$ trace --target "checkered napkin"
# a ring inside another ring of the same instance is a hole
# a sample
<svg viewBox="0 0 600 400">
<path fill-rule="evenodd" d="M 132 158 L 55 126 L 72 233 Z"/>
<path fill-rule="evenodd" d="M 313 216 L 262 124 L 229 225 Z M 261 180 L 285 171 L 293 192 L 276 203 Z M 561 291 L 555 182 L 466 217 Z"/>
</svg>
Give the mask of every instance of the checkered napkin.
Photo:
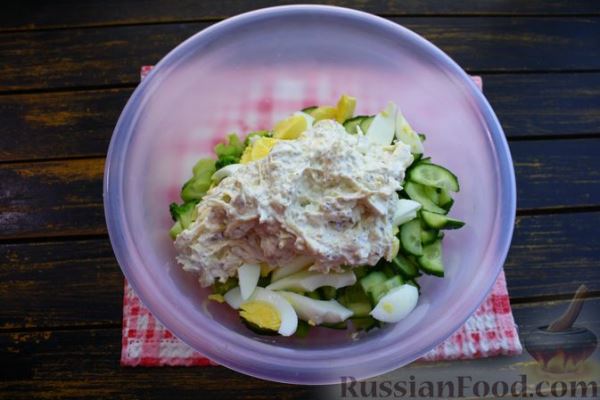
<svg viewBox="0 0 600 400">
<path fill-rule="evenodd" d="M 502 271 L 487 299 L 457 332 L 422 358 L 426 361 L 479 358 L 500 355 L 510 355 L 519 354 L 522 350 L 510 306 L 504 273 Z M 215 364 L 177 338 L 156 320 L 150 312 L 141 302 L 129 284 L 125 281 L 123 319 L 121 366 L 185 366 L 213 365 Z M 319 104 L 319 93 L 324 83 L 316 77 L 312 82 L 319 82 L 320 88 L 304 89 L 306 99 L 299 99 L 296 104 L 289 104 L 291 99 L 273 99 L 273 93 L 252 94 L 249 101 L 256 104 L 245 105 L 247 109 L 256 110 L 258 115 L 252 115 L 253 119 L 266 126 L 272 124 L 274 117 L 273 107 L 264 107 L 265 98 L 274 100 L 268 104 L 275 105 L 283 102 L 288 111 L 312 103 Z M 336 82 L 328 81 L 329 88 L 328 92 L 335 92 L 335 88 L 344 88 L 345 92 L 353 93 L 364 102 L 364 97 L 359 93 L 347 87 L 350 80 L 342 74 L 337 74 Z M 234 124 L 239 121 L 228 121 L 229 116 L 216 124 L 222 126 Z M 150 72 L 152 66 L 143 66 L 141 72 L 142 79 Z M 284 87 L 291 87 L 298 82 L 283 81 L 278 83 Z M 479 77 L 472 78 L 481 89 L 482 82 Z M 241 131 L 249 130 L 247 126 L 239 126 Z M 242 120 L 238 124 L 246 124 Z"/>
</svg>

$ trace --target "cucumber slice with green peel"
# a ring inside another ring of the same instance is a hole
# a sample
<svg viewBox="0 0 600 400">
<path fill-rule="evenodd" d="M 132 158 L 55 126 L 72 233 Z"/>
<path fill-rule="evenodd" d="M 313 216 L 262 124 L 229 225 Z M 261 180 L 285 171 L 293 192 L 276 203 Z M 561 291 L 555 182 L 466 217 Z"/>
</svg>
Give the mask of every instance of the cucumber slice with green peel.
<svg viewBox="0 0 600 400">
<path fill-rule="evenodd" d="M 407 278 L 412 278 L 419 275 L 418 266 L 402 254 L 399 254 L 391 261 L 394 266 L 400 273 L 403 277 Z"/>
<path fill-rule="evenodd" d="M 442 188 L 439 192 L 438 202 L 437 204 L 443 208 L 448 209 L 449 209 L 454 202 L 454 201 L 450 194 L 447 190 L 443 189 Z"/>
<path fill-rule="evenodd" d="M 418 256 L 422 255 L 421 229 L 421 225 L 420 220 L 416 219 L 404 224 L 400 228 L 400 241 L 403 249 L 409 253 Z"/>
<path fill-rule="evenodd" d="M 452 172 L 445 168 L 435 164 L 419 162 L 416 166 L 411 168 L 407 174 L 407 178 L 412 181 L 427 186 L 431 186 L 455 192 L 459 191 L 459 185 L 457 177 Z"/>
<path fill-rule="evenodd" d="M 387 276 L 385 277 L 390 278 L 396 275 L 396 272 L 393 267 L 390 263 L 386 261 L 383 265 L 382 264 L 381 271 Z"/>
<path fill-rule="evenodd" d="M 452 207 L 454 203 L 454 200 L 452 199 L 451 198 L 450 202 L 449 202 L 442 206 L 446 212 L 449 212 Z"/>
<path fill-rule="evenodd" d="M 446 214 L 446 210 L 440 207 L 431 200 L 430 200 L 426 191 L 425 186 L 409 181 L 404 185 L 404 190 L 411 199 L 418 202 L 422 205 L 424 210 L 425 210 L 442 214 Z"/>
<path fill-rule="evenodd" d="M 298 320 L 298 323 L 296 331 L 294 334 L 295 337 L 299 337 L 302 338 L 307 336 L 309 332 L 311 327 L 307 322 L 302 320 Z"/>
<path fill-rule="evenodd" d="M 376 116 L 368 116 L 364 117 L 360 124 L 360 127 L 363 133 L 366 134 L 366 133 L 369 128 L 375 117 Z"/>
<path fill-rule="evenodd" d="M 301 112 L 306 113 L 310 115 L 310 112 L 316 109 L 319 106 L 308 106 L 310 107 L 303 108 L 301 111 Z"/>
<path fill-rule="evenodd" d="M 382 284 L 377 285 L 373 288 L 371 290 L 369 293 L 371 300 L 372 304 L 376 305 L 381 298 L 387 293 L 387 291 L 385 287 L 385 283 L 380 283 Z"/>
<path fill-rule="evenodd" d="M 367 317 L 371 311 L 372 307 L 370 303 L 360 302 L 361 303 L 356 302 L 358 303 L 350 303 L 345 305 L 346 307 L 347 308 L 353 312 L 353 317 Z"/>
<path fill-rule="evenodd" d="M 400 286 L 405 283 L 401 276 L 397 275 L 391 278 L 390 278 L 384 282 L 384 285 L 386 289 L 386 292 L 388 292 L 392 289 L 396 287 Z"/>
<path fill-rule="evenodd" d="M 448 216 L 426 211 L 421 211 L 421 217 L 424 223 L 429 227 L 433 229 L 456 229 L 460 228 L 466 224 L 462 221 L 448 217 Z"/>
<path fill-rule="evenodd" d="M 358 133 L 357 128 L 365 118 L 368 118 L 368 116 L 355 116 L 355 117 L 348 119 L 344 121 L 343 125 L 347 132 L 351 134 L 356 134 Z"/>
<path fill-rule="evenodd" d="M 423 245 L 427 245 L 432 243 L 439 238 L 439 231 L 435 229 L 433 230 L 427 229 L 423 229 L 421 233 L 421 240 Z"/>
<path fill-rule="evenodd" d="M 383 272 L 379 271 L 373 271 L 364 277 L 359 281 L 364 291 L 364 292 L 368 293 L 374 287 L 381 283 L 385 282 L 387 276 Z"/>
<path fill-rule="evenodd" d="M 333 323 L 323 323 L 318 325 L 319 327 L 323 327 L 328 329 L 341 330 L 346 330 L 348 326 L 347 325 L 346 321 L 341 321 L 343 322 Z"/>
<path fill-rule="evenodd" d="M 318 291 L 322 300 L 328 300 L 333 299 L 336 297 L 337 291 L 334 287 L 330 286 L 324 286 L 320 288 L 319 287 Z"/>
<path fill-rule="evenodd" d="M 437 188 L 429 186 L 422 186 L 424 187 L 424 191 L 428 198 L 434 203 L 439 206 L 441 206 L 440 203 L 440 193 Z"/>
<path fill-rule="evenodd" d="M 365 276 L 367 275 L 368 271 L 366 266 L 360 266 L 352 269 L 357 279 L 358 280 L 359 280 Z"/>
<path fill-rule="evenodd" d="M 355 329 L 361 331 L 368 331 L 372 329 L 380 326 L 380 322 L 369 316 L 367 317 L 351 318 L 350 320 Z"/>
<path fill-rule="evenodd" d="M 346 306 L 351 303 L 369 303 L 369 299 L 367 295 L 363 289 L 361 285 L 355 285 L 357 284 L 340 289 L 337 292 L 337 299 L 341 304 Z"/>
<path fill-rule="evenodd" d="M 437 240 L 429 245 L 423 247 L 423 254 L 418 258 L 418 262 L 420 267 L 425 273 L 433 275 L 440 277 L 444 277 L 444 268 L 442 260 L 442 244 L 441 240 Z"/>
<path fill-rule="evenodd" d="M 386 280 L 386 281 L 379 284 L 372 288 L 369 293 L 371 297 L 373 304 L 377 304 L 381 298 L 387 294 L 391 290 L 396 287 L 401 286 L 404 282 L 400 276 L 396 275 L 395 276 Z"/>
<path fill-rule="evenodd" d="M 321 297 L 319 293 L 315 290 L 316 291 L 313 291 L 305 293 L 305 296 L 315 300 L 321 300 Z"/>
</svg>

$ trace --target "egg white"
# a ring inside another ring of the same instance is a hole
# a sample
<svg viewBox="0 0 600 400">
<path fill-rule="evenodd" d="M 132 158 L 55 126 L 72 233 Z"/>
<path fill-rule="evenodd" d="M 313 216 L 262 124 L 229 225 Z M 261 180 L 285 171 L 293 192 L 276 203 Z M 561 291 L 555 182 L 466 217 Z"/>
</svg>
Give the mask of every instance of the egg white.
<svg viewBox="0 0 600 400">
<path fill-rule="evenodd" d="M 383 322 L 394 323 L 400 321 L 410 314 L 417 304 L 418 300 L 418 289 L 414 286 L 407 284 L 405 284 L 393 289 L 381 298 L 370 314 L 376 319 Z"/>
</svg>

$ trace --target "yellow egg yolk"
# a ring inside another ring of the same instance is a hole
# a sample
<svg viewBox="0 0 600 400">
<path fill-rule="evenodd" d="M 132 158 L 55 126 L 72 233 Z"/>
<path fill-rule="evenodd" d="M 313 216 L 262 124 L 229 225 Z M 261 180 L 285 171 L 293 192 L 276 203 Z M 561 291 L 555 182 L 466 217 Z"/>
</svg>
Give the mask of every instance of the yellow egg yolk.
<svg viewBox="0 0 600 400">
<path fill-rule="evenodd" d="M 281 320 L 278 312 L 274 306 L 264 301 L 250 301 L 242 304 L 240 307 L 240 316 L 251 323 L 256 325 L 261 328 L 276 331 L 278 330 L 281 324 Z"/>
</svg>

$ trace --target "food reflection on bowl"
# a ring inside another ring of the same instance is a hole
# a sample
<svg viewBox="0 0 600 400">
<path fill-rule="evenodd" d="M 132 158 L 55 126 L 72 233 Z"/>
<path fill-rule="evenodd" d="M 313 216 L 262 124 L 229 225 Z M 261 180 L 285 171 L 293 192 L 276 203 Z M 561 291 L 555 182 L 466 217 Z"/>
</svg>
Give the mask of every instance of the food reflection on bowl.
<svg viewBox="0 0 600 400">
<path fill-rule="evenodd" d="M 582 327 L 572 327 L 567 330 L 558 332 L 552 332 L 547 330 L 547 326 L 538 327 L 538 328 L 527 336 L 525 342 L 525 346 L 527 350 L 538 363 L 543 370 L 548 372 L 559 373 L 574 372 L 584 363 L 595 350 L 597 346 L 597 338 L 595 334 L 586 328 Z"/>
</svg>

